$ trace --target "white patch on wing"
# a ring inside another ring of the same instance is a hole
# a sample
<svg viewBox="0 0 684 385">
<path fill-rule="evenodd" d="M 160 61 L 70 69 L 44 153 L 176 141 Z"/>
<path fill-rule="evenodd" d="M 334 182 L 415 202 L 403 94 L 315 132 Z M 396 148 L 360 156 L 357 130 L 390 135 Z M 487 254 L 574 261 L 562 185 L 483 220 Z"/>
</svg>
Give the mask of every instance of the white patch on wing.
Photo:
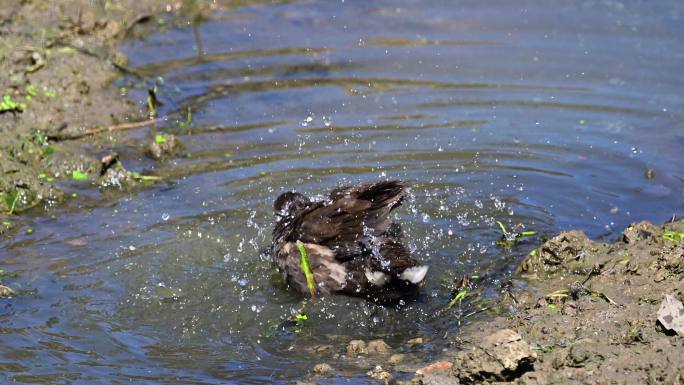
<svg viewBox="0 0 684 385">
<path fill-rule="evenodd" d="M 328 269 L 329 273 L 329 279 L 337 283 L 337 287 L 333 287 L 330 289 L 338 290 L 342 290 L 346 285 L 347 272 L 344 266 L 338 263 L 331 261 L 321 260 L 323 266 Z"/>
<path fill-rule="evenodd" d="M 405 269 L 400 275 L 399 278 L 403 280 L 408 281 L 414 284 L 418 284 L 418 283 L 422 282 L 426 275 L 429 268 L 428 266 L 417 266 Z"/>
<path fill-rule="evenodd" d="M 381 287 L 388 281 L 389 277 L 388 275 L 382 272 L 378 271 L 372 271 L 368 269 L 364 270 L 366 278 L 375 286 Z"/>
<path fill-rule="evenodd" d="M 334 259 L 335 253 L 329 248 L 315 244 L 311 243 L 310 243 L 303 244 L 307 250 L 309 254 L 315 254 L 323 258 L 330 259 Z"/>
</svg>

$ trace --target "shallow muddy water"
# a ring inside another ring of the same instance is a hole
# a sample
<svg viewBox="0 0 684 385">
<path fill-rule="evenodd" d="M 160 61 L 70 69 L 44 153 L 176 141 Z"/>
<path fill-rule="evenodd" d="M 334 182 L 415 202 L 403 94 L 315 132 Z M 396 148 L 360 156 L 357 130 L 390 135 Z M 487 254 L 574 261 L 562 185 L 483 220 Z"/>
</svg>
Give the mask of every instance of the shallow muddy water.
<svg viewBox="0 0 684 385">
<path fill-rule="evenodd" d="M 508 251 L 497 247 L 498 221 L 549 235 L 563 229 L 580 228 L 593 237 L 613 237 L 630 222 L 645 219 L 659 222 L 684 213 L 684 130 L 681 38 L 684 34 L 681 2 L 514 2 L 318 2 L 308 1 L 226 8 L 198 25 L 166 30 L 144 40 L 128 41 L 123 48 L 142 79 L 130 78 L 119 81 L 143 107 L 148 85 L 157 84 L 162 114 L 170 118 L 156 129 L 177 135 L 185 146 L 181 157 L 158 163 L 140 156 L 140 140 L 152 137 L 148 130 L 133 131 L 116 147 L 126 168 L 163 176 L 165 183 L 131 192 L 99 191 L 78 183 L 64 185 L 79 196 L 63 207 L 21 218 L 25 230 L 0 243 L 0 267 L 21 274 L 10 284 L 25 294 L 0 301 L 0 377 L 5 381 L 48 383 L 180 382 L 185 383 L 291 383 L 323 358 L 310 347 L 329 343 L 337 353 L 350 338 L 383 338 L 399 352 L 408 338 L 423 336 L 429 343 L 412 350 L 420 357 L 435 356 L 458 329 L 457 309 L 444 310 L 453 295 L 449 288 L 461 275 L 478 275 L 476 290 L 483 299 L 494 299 L 518 262 L 539 239 L 533 238 Z M 301 298 L 280 280 L 266 254 L 272 226 L 271 202 L 289 188 L 317 196 L 341 184 L 393 178 L 411 181 L 413 199 L 395 214 L 415 255 L 432 268 L 419 298 L 394 308 L 343 297 L 327 297 L 308 309 L 309 320 L 297 328 L 283 321 L 299 308 Z M 324 383 L 374 383 L 361 374 L 348 379 L 331 378 Z M 361 372 L 341 361 L 333 363 L 339 374 Z M 182 125 L 188 106 L 192 111 L 192 125 Z M 464 311 L 476 311 L 481 305 L 470 303 Z"/>
</svg>

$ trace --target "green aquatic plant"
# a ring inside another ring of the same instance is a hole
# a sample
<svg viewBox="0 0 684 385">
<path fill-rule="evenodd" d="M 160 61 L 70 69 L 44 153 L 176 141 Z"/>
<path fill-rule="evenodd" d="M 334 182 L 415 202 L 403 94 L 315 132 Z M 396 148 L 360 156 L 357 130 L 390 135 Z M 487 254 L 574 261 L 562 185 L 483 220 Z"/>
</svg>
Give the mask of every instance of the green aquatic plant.
<svg viewBox="0 0 684 385">
<path fill-rule="evenodd" d="M 155 142 L 159 144 L 167 143 L 166 142 L 166 136 L 163 134 L 156 134 L 155 137 Z"/>
<path fill-rule="evenodd" d="M 64 46 L 57 49 L 59 50 L 56 50 L 60 53 L 75 53 L 76 51 L 76 49 L 72 47 L 68 46 Z"/>
<path fill-rule="evenodd" d="M 8 208 L 9 206 L 9 210 L 6 214 L 11 215 L 14 213 L 16 206 L 17 202 L 18 202 L 22 195 L 22 191 L 20 190 L 16 190 L 12 192 L 6 192 L 3 194 L 5 203 Z"/>
<path fill-rule="evenodd" d="M 193 120 L 192 109 L 191 107 L 187 107 L 187 111 L 186 120 L 182 122 L 178 123 L 181 128 L 185 128 L 189 127 L 192 123 Z"/>
<path fill-rule="evenodd" d="M 42 146 L 43 145 L 47 142 L 45 135 L 40 131 L 35 131 L 33 139 L 34 143 Z"/>
<path fill-rule="evenodd" d="M 7 278 L 15 278 L 19 275 L 16 273 L 10 273 L 4 270 L 5 269 L 0 269 L 0 283 L 1 283 Z"/>
<path fill-rule="evenodd" d="M 304 274 L 306 278 L 308 288 L 311 295 L 312 299 L 316 299 L 316 291 L 314 278 L 311 269 L 308 257 L 308 253 L 303 243 L 297 239 L 296 244 L 299 250 L 301 257 L 300 265 Z"/>
<path fill-rule="evenodd" d="M 54 153 L 54 148 L 49 142 L 47 136 L 40 131 L 35 131 L 33 138 L 33 143 L 37 145 L 42 148 L 41 152 L 43 156 L 50 155 Z"/>
<path fill-rule="evenodd" d="M 26 88 L 26 94 L 25 98 L 30 101 L 34 97 L 38 95 L 38 93 L 34 85 L 33 84 L 29 84 Z"/>
<path fill-rule="evenodd" d="M 535 231 L 523 231 L 519 232 L 515 231 L 509 231 L 501 221 L 496 221 L 501 230 L 502 234 L 501 238 L 496 242 L 501 246 L 510 248 L 514 246 L 524 238 L 536 235 L 538 233 Z"/>
<path fill-rule="evenodd" d="M 451 308 L 455 305 L 457 304 L 461 304 L 463 299 L 468 295 L 468 291 L 464 289 L 461 289 L 457 294 L 450 302 L 447 306 L 447 308 Z"/>
<path fill-rule="evenodd" d="M 155 86 L 151 89 L 148 89 L 148 93 L 147 102 L 148 113 L 151 118 L 157 116 L 157 108 L 159 104 L 157 96 L 157 86 Z"/>
<path fill-rule="evenodd" d="M 671 241 L 677 243 L 681 242 L 684 238 L 684 232 L 676 232 L 668 231 L 663 233 L 663 238 Z"/>
<path fill-rule="evenodd" d="M 2 101 L 0 104 L 0 113 L 5 112 L 23 112 L 27 107 L 25 103 L 18 103 L 12 100 L 12 97 L 9 95 L 4 95 Z"/>
<path fill-rule="evenodd" d="M 72 179 L 78 181 L 83 181 L 88 180 L 89 177 L 88 174 L 82 171 L 78 170 L 73 170 L 72 173 Z"/>
<path fill-rule="evenodd" d="M 142 175 L 138 172 L 134 171 L 130 171 L 129 174 L 130 177 L 136 180 L 143 181 L 158 181 L 162 179 L 161 177 L 157 176 L 146 175 Z"/>
<path fill-rule="evenodd" d="M 302 313 L 299 313 L 295 315 L 295 320 L 296 326 L 300 327 L 308 320 L 308 316 L 306 314 Z"/>
</svg>

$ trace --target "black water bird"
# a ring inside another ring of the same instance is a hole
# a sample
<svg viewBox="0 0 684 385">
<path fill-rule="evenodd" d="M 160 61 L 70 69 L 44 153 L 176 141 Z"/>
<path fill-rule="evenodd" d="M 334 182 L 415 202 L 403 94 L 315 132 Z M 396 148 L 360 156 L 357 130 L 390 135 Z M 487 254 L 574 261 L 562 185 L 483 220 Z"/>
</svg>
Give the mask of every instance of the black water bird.
<svg viewBox="0 0 684 385">
<path fill-rule="evenodd" d="M 374 300 L 395 299 L 408 292 L 414 291 L 425 277 L 429 267 L 419 264 L 402 242 L 400 227 L 390 219 L 390 213 L 405 200 L 409 188 L 401 181 L 385 181 L 338 188 L 332 191 L 327 198 L 321 201 L 313 201 L 298 192 L 287 192 L 280 195 L 273 204 L 277 220 L 273 233 L 271 254 L 278 269 L 286 281 L 296 289 L 305 294 L 310 292 L 301 264 L 301 254 L 295 242 L 301 241 L 306 249 L 317 293 L 326 294 L 334 293 L 365 297 Z"/>
</svg>

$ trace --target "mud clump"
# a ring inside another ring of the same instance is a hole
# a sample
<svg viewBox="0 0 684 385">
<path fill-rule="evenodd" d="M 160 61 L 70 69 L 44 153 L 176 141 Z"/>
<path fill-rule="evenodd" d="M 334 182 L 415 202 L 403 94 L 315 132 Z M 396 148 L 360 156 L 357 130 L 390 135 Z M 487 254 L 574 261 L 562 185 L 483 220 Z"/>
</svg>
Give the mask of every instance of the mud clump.
<svg viewBox="0 0 684 385">
<path fill-rule="evenodd" d="M 509 329 L 502 329 L 484 338 L 482 342 L 465 351 L 459 353 L 456 358 L 452 373 L 463 384 L 470 384 L 485 381 L 510 381 L 521 376 L 524 372 L 532 370 L 532 365 L 537 358 L 536 354 L 517 332 Z"/>
<path fill-rule="evenodd" d="M 574 230 L 561 233 L 547 242 L 538 249 L 534 251 L 523 261 L 519 267 L 518 272 L 523 273 L 546 274 L 555 274 L 561 272 L 568 272 L 573 273 L 586 267 L 586 257 L 589 253 L 599 251 L 600 245 L 588 239 L 584 233 L 580 231 Z"/>
<path fill-rule="evenodd" d="M 161 160 L 175 156 L 182 148 L 182 145 L 175 135 L 171 134 L 156 134 L 154 140 L 149 142 L 147 150 L 147 155 L 154 160 Z"/>
</svg>

